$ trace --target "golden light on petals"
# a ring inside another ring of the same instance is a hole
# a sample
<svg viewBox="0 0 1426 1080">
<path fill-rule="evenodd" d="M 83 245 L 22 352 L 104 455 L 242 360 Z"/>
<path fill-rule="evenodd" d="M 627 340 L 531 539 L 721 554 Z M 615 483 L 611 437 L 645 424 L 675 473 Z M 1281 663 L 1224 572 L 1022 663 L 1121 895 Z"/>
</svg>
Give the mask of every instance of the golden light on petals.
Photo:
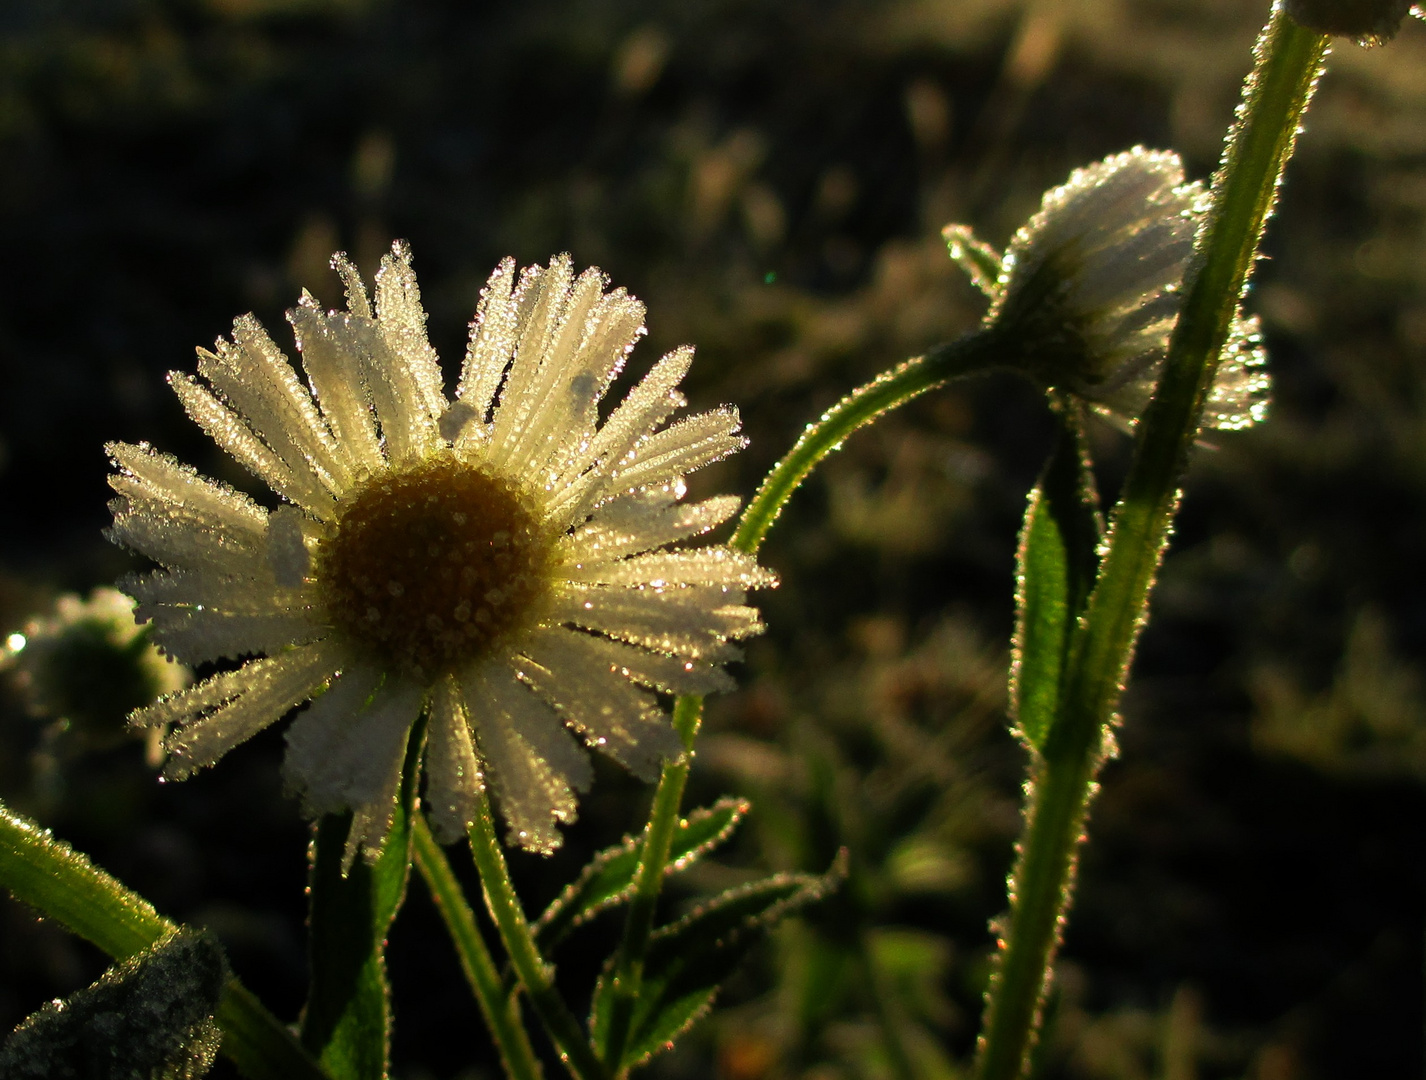
<svg viewBox="0 0 1426 1080">
<path fill-rule="evenodd" d="M 643 331 L 644 306 L 592 268 L 576 276 L 568 255 L 520 272 L 506 259 L 482 293 L 454 402 L 446 396 L 407 246 L 397 243 L 382 262 L 373 296 L 345 255 L 333 261 L 347 288 L 347 310 L 324 312 L 307 294 L 290 314 L 306 380 L 250 315 L 236 321 L 232 339 L 200 353 L 197 378 L 175 372 L 170 381 L 191 418 L 282 500 L 273 510 L 145 445 L 112 444 L 113 540 L 159 563 L 160 569 L 125 580 L 160 648 L 189 665 L 230 658 L 243 663 L 132 714 L 133 725 L 166 730 L 167 775 L 179 779 L 209 764 L 295 707 L 308 703 L 288 728 L 284 778 L 309 815 L 353 812 L 345 858 L 375 858 L 387 838 L 411 726 L 427 714 L 423 795 L 432 827 L 443 842 L 461 838 L 488 783 L 514 842 L 534 851 L 553 851 L 592 775 L 585 748 L 608 755 L 644 779 L 684 750 L 665 712 L 666 695 L 726 690 L 733 642 L 762 630 L 745 593 L 776 581 L 750 558 L 721 545 L 678 547 L 730 518 L 738 501 L 724 497 L 686 506 L 684 476 L 742 447 L 737 410 L 728 405 L 669 424 L 693 350 L 684 346 L 653 366 L 616 408 L 601 412 L 600 402 Z"/>
</svg>

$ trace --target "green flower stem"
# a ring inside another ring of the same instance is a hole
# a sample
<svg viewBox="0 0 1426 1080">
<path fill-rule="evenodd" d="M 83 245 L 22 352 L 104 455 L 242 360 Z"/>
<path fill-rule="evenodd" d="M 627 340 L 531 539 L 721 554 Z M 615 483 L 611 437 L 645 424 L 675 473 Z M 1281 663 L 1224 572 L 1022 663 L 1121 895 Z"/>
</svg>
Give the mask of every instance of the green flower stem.
<svg viewBox="0 0 1426 1080">
<path fill-rule="evenodd" d="M 984 371 L 994 366 L 998 346 L 994 332 L 976 332 L 941 346 L 920 357 L 914 358 L 888 371 L 849 394 L 804 431 L 791 450 L 773 467 L 742 515 L 729 546 L 754 554 L 791 496 L 815 466 L 850 435 L 887 412 L 956 377 Z"/>
<path fill-rule="evenodd" d="M 417 814 L 413 820 L 413 857 L 417 869 L 426 883 L 446 925 L 473 993 L 500 1055 L 507 1076 L 512 1080 L 541 1080 L 542 1072 L 519 1016 L 518 1003 L 505 993 L 500 973 L 449 863 L 423 815 Z"/>
<path fill-rule="evenodd" d="M 608 1036 L 601 1053 L 612 1072 L 622 1074 L 620 1063 L 627 1041 L 634 1008 L 642 981 L 644 959 L 655 919 L 656 909 L 693 755 L 693 748 L 700 725 L 703 697 L 689 694 L 676 701 L 673 723 L 687 751 L 680 759 L 665 766 L 657 786 L 634 883 L 619 951 L 615 959 Z"/>
<path fill-rule="evenodd" d="M 954 378 L 992 368 L 997 349 L 994 333 L 976 332 L 899 365 L 849 394 L 805 430 L 788 454 L 773 468 L 742 515 L 729 546 L 754 554 L 784 506 L 815 466 L 854 432 L 889 411 Z M 673 721 L 688 751 L 681 760 L 665 766 L 653 801 L 632 902 L 615 964 L 614 989 L 604 1060 L 617 1072 L 641 983 L 644 958 L 688 774 L 701 713 L 702 697 L 691 695 L 677 699 Z"/>
<path fill-rule="evenodd" d="M 576 1080 L 605 1080 L 606 1071 L 587 1040 L 579 1023 L 566 1005 L 554 984 L 553 969 L 542 957 L 509 875 L 508 868 L 497 836 L 488 798 L 483 794 L 478 798 L 475 818 L 468 833 L 474 861 L 480 877 L 487 906 L 512 964 L 536 1013 L 540 1018 L 560 1057 Z"/>
<path fill-rule="evenodd" d="M 907 1047 L 900 1018 L 890 1004 L 892 995 L 887 992 L 886 980 L 872 952 L 871 944 L 865 931 L 859 929 L 856 933 L 856 961 L 859 975 L 870 998 L 874 1015 L 878 1025 L 888 1068 L 893 1080 L 917 1080 L 918 1072 Z"/>
<path fill-rule="evenodd" d="M 1059 933 L 1072 894 L 1074 863 L 1108 728 L 1113 718 L 1179 497 L 1179 485 L 1201 421 L 1202 411 L 1293 142 L 1325 57 L 1326 38 L 1299 27 L 1278 9 L 1257 43 L 1255 69 L 1245 85 L 1244 101 L 1212 188 L 1214 203 L 1197 270 L 1175 330 L 1161 383 L 1141 422 L 1134 461 L 1111 520 L 1107 548 L 1085 615 L 1073 634 L 1058 718 L 1034 767 L 1020 854 L 1012 876 L 1010 921 L 997 976 L 992 984 L 977 1064 L 977 1080 L 1012 1080 L 1023 1075 Z"/>
<path fill-rule="evenodd" d="M 38 825 L 0 806 L 0 882 L 17 898 L 119 960 L 143 951 L 177 928 L 177 924 L 159 915 L 153 906 Z M 236 978 L 229 981 L 215 1017 L 224 1034 L 220 1050 L 251 1080 L 327 1080 L 296 1039 Z"/>
</svg>

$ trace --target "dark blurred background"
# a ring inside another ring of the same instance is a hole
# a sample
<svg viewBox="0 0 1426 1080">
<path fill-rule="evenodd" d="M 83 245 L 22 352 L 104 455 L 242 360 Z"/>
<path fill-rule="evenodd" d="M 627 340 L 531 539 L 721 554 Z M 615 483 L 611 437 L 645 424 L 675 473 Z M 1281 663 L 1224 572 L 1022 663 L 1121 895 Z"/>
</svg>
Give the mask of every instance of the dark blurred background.
<svg viewBox="0 0 1426 1080">
<path fill-rule="evenodd" d="M 524 4 L 370 0 L 10 0 L 0 7 L 0 231 L 9 252 L 0 303 L 0 634 L 136 566 L 106 541 L 105 440 L 149 440 L 209 473 L 256 490 L 186 419 L 162 380 L 249 309 L 289 343 L 282 314 L 303 287 L 338 305 L 330 252 L 346 249 L 369 275 L 393 237 L 412 241 L 435 342 L 452 376 L 480 284 L 504 254 L 529 263 L 566 249 L 648 302 L 651 328 L 635 367 L 688 340 L 700 349 L 688 387 L 694 406 L 738 402 L 753 446 L 695 479 L 694 490 L 747 492 L 808 420 L 882 368 L 974 326 L 981 304 L 944 254 L 939 227 L 965 221 L 998 246 L 1071 169 L 1137 143 L 1177 149 L 1198 178 L 1213 168 L 1267 2 L 1200 0 L 545 0 Z M 1426 28 L 1413 23 L 1387 48 L 1338 47 L 1291 168 L 1248 306 L 1264 317 L 1276 390 L 1271 421 L 1199 452 L 1124 709 L 1120 756 L 1105 769 L 1036 1075 L 1049 1078 L 1319 1080 L 1422 1075 L 1423 1015 L 1426 543 Z M 1038 392 L 1007 377 L 940 391 L 849 442 L 800 493 L 764 551 L 784 585 L 762 599 L 771 632 L 750 646 L 739 692 L 711 703 L 691 796 L 743 793 L 756 809 L 733 848 L 682 878 L 669 903 L 773 869 L 823 870 L 843 845 L 853 858 L 849 887 L 775 939 L 728 987 L 724 1010 L 653 1067 L 663 1076 L 733 1080 L 899 1080 L 897 1045 L 919 1080 L 952 1080 L 969 1061 L 1016 827 L 1023 755 L 1004 729 L 1015 532 L 1051 433 Z M 138 744 L 37 718 L 11 684 L 0 687 L 0 799 L 49 825 L 172 915 L 217 930 L 238 973 L 286 1020 L 302 1006 L 306 827 L 277 779 L 281 732 L 272 730 L 189 783 L 159 786 Z M 394 1074 L 406 1080 L 494 1077 L 492 1053 L 423 887 L 416 881 L 390 941 L 397 1005 Z M 99 954 L 7 900 L 0 910 L 0 1030 L 104 968 Z M 555 858 L 512 857 L 532 906 L 548 901 L 592 850 L 639 826 L 648 790 L 608 768 Z M 586 996 L 616 919 L 576 937 L 558 959 L 571 997 Z M 1107 427 L 1094 433 L 1100 480 L 1111 493 L 1127 461 L 1127 440 Z"/>
</svg>

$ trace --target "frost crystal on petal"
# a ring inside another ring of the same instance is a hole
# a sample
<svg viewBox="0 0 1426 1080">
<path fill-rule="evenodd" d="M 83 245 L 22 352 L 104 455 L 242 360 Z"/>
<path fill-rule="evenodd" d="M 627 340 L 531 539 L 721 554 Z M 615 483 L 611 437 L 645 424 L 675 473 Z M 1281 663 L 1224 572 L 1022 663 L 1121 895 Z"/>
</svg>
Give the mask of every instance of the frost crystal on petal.
<svg viewBox="0 0 1426 1080">
<path fill-rule="evenodd" d="M 372 292 L 345 254 L 332 259 L 346 290 L 346 310 L 325 312 L 306 292 L 288 315 L 301 359 L 300 372 L 251 315 L 236 319 L 232 338 L 199 353 L 198 374 L 173 373 L 169 381 L 192 419 L 277 496 L 271 509 L 144 445 L 112 444 L 113 539 L 161 565 L 126 581 L 157 645 L 184 661 L 242 660 L 243 664 L 136 712 L 131 722 L 168 731 L 169 777 L 184 778 L 306 702 L 288 730 L 284 777 L 309 816 L 351 811 L 346 866 L 359 853 L 374 859 L 390 830 L 412 728 L 423 712 L 429 717 L 423 757 L 427 811 L 440 840 L 457 840 L 491 791 L 515 843 L 534 851 L 552 851 L 593 775 L 586 747 L 607 755 L 647 780 L 682 750 L 659 695 L 712 692 L 732 686 L 721 665 L 739 656 L 730 642 L 761 631 L 745 592 L 776 583 L 751 557 L 719 544 L 676 548 L 728 520 L 739 502 L 727 496 L 684 505 L 684 475 L 742 447 L 737 411 L 728 405 L 664 426 L 686 402 L 677 389 L 693 358 L 686 346 L 661 359 L 600 424 L 600 404 L 643 331 L 644 306 L 592 268 L 577 274 L 568 254 L 517 273 L 513 259 L 500 263 L 480 296 L 454 401 L 446 395 L 407 245 L 398 242 L 383 260 Z"/>
</svg>

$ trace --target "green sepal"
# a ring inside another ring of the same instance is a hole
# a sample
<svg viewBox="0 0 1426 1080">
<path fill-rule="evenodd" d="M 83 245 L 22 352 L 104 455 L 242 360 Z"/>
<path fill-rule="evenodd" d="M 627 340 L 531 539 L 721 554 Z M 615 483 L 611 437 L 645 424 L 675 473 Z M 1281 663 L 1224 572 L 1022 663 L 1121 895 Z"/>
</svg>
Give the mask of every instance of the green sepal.
<svg viewBox="0 0 1426 1080">
<path fill-rule="evenodd" d="M 216 938 L 207 932 L 179 928 L 152 946 L 110 967 L 98 981 L 61 1001 L 51 1002 L 22 1021 L 0 1050 L 0 1075 L 8 1080 L 85 1080 L 90 1077 L 144 1077 L 153 1080 L 196 1080 L 210 1071 L 222 1034 L 215 1017 L 229 978 L 225 956 Z"/>
<path fill-rule="evenodd" d="M 1057 715 L 1071 632 L 1083 609 L 1097 569 L 1097 547 L 1102 529 L 1098 499 L 1084 446 L 1081 414 L 1076 406 L 1061 401 L 1059 437 L 1039 481 L 1029 495 L 1017 553 L 1016 619 L 1009 692 L 1012 727 L 1034 751 L 1043 751 Z"/>
<path fill-rule="evenodd" d="M 533 927 L 536 940 L 542 951 L 547 953 L 572 930 L 599 912 L 627 901 L 633 892 L 642 846 L 642 837 L 628 836 L 620 843 L 596 854 L 571 884 L 546 908 Z M 680 822 L 674 834 L 665 871 L 666 876 L 685 868 L 726 840 L 750 809 L 750 803 L 734 798 L 722 798 L 709 807 L 695 810 Z"/>
<path fill-rule="evenodd" d="M 407 742 L 401 788 L 389 833 L 378 857 L 370 862 L 360 856 L 344 869 L 344 852 L 353 814 L 326 815 L 317 823 L 310 849 L 309 947 L 312 971 L 309 997 L 301 1019 L 301 1042 L 335 1080 L 387 1080 L 389 1064 L 391 1009 L 384 954 L 388 931 L 405 897 L 412 859 L 411 819 L 416 810 L 417 781 L 425 726 L 417 723 Z"/>
<path fill-rule="evenodd" d="M 999 298 L 1001 291 L 1000 277 L 1003 266 L 1002 256 L 990 245 L 976 238 L 971 228 L 965 225 L 951 224 L 941 229 L 951 258 L 967 275 L 973 285 L 992 303 Z"/>
<path fill-rule="evenodd" d="M 679 920 L 655 931 L 651 936 L 627 1042 L 619 1063 L 607 1063 L 615 1073 L 644 1063 L 667 1048 L 709 1010 L 722 983 L 777 922 L 829 894 L 841 884 L 848 870 L 845 850 L 825 875 L 781 874 L 728 891 L 707 901 Z M 611 964 L 596 983 L 589 1026 L 596 1046 L 607 1045 L 610 1004 L 614 996 Z"/>
</svg>

